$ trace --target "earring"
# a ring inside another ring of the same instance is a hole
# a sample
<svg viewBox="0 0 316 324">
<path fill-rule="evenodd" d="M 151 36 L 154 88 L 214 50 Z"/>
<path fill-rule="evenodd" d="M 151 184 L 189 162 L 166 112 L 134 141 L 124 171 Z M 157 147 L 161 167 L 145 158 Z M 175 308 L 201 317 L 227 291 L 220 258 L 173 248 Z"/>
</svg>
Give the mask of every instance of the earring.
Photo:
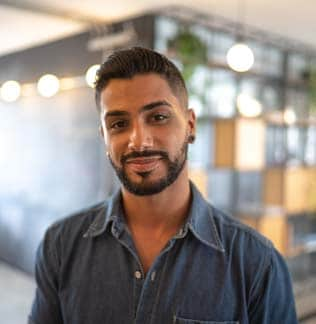
<svg viewBox="0 0 316 324">
<path fill-rule="evenodd" d="M 195 140 L 195 136 L 191 134 L 192 135 L 189 135 L 188 139 L 189 143 L 193 143 Z"/>
</svg>

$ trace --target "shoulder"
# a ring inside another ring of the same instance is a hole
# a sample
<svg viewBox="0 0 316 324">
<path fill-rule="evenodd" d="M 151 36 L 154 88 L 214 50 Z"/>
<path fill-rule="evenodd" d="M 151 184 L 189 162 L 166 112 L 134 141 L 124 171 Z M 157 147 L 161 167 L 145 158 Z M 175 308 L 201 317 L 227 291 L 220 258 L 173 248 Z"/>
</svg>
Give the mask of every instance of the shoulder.
<svg viewBox="0 0 316 324">
<path fill-rule="evenodd" d="M 223 211 L 218 209 L 202 196 L 202 195 L 194 185 L 192 185 L 192 190 L 193 196 L 191 212 L 189 218 L 192 224 L 192 226 L 204 239 L 206 241 L 215 245 L 220 250 L 228 252 L 232 250 L 244 249 L 250 247 L 256 247 L 261 250 L 268 252 L 273 248 L 273 244 L 265 237 L 253 229 L 243 223 L 236 217 L 230 216 Z"/>
<path fill-rule="evenodd" d="M 273 243 L 269 239 L 262 235 L 254 229 L 242 223 L 239 219 L 228 214 L 224 212 L 209 204 L 210 212 L 213 218 L 220 236 L 224 242 L 228 240 L 229 242 L 233 239 L 242 240 L 246 240 L 250 243 L 255 243 L 264 249 L 269 249 L 273 248 Z"/>
<path fill-rule="evenodd" d="M 216 227 L 220 241 L 225 251 L 226 257 L 233 260 L 240 265 L 244 265 L 250 271 L 256 272 L 259 269 L 263 271 L 268 271 L 272 263 L 275 263 L 276 259 L 283 259 L 279 254 L 270 240 L 252 228 L 242 223 L 235 217 L 230 216 L 211 205 L 210 205 L 210 213 Z"/>
<path fill-rule="evenodd" d="M 239 278 L 231 282 L 233 287 L 236 283 L 237 289 L 242 289 L 246 297 L 249 310 L 249 318 L 251 322 L 257 322 L 262 320 L 264 313 L 270 319 L 275 318 L 274 323 L 280 323 L 280 317 L 290 319 L 285 321 L 292 323 L 295 316 L 295 309 L 291 281 L 291 277 L 284 258 L 275 248 L 270 240 L 248 226 L 240 222 L 237 218 L 229 216 L 209 203 L 204 201 L 203 206 L 207 213 L 201 213 L 204 219 L 209 219 L 203 223 L 215 229 L 208 232 L 216 235 L 222 247 L 221 253 L 216 253 L 219 259 L 220 265 L 229 276 L 233 275 L 233 279 Z M 287 301 L 284 303 L 284 296 L 287 296 Z"/>
<path fill-rule="evenodd" d="M 104 221 L 109 202 L 106 200 L 80 210 L 58 220 L 48 227 L 45 233 L 44 237 L 44 241 L 54 241 L 53 244 L 57 244 L 57 241 L 66 240 L 70 243 L 74 241 L 78 238 L 82 238 L 89 228 L 94 221 L 99 218 L 99 219 Z"/>
<path fill-rule="evenodd" d="M 239 268 L 251 282 L 251 286 L 258 287 L 264 284 L 268 277 L 274 277 L 278 279 L 275 282 L 279 280 L 286 280 L 290 282 L 287 266 L 284 258 L 277 250 L 269 239 L 265 237 L 255 230 L 242 223 L 237 219 L 230 216 L 210 205 L 210 213 L 211 213 L 221 241 L 225 251 L 226 258 L 231 261 L 235 268 L 235 270 Z"/>
</svg>

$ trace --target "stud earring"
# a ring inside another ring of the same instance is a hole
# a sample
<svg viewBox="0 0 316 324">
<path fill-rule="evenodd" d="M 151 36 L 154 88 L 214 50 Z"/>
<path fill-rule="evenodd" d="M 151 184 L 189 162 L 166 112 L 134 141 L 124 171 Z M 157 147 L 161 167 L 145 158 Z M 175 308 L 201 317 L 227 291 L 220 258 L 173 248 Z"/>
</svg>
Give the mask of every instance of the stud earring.
<svg viewBox="0 0 316 324">
<path fill-rule="evenodd" d="M 188 139 L 189 143 L 193 143 L 195 140 L 195 136 L 191 134 L 192 135 L 189 135 Z"/>
</svg>

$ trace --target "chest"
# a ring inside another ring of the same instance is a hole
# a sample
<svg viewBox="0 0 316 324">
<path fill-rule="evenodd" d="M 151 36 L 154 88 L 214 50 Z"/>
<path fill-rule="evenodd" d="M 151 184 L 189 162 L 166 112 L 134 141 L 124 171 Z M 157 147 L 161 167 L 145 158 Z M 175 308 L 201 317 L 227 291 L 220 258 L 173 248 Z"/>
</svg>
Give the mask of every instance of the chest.
<svg viewBox="0 0 316 324">
<path fill-rule="evenodd" d="M 202 246 L 191 244 L 188 248 L 183 240 L 177 240 L 163 247 L 152 246 L 151 254 L 145 254 L 151 257 L 156 255 L 159 248 L 158 256 L 148 269 L 146 276 L 141 271 L 136 252 L 127 244 L 118 244 L 114 241 L 104 245 L 93 246 L 88 254 L 78 256 L 70 266 L 70 272 L 68 278 L 64 283 L 60 292 L 63 315 L 67 323 L 85 324 L 94 323 L 111 323 L 156 324 L 189 323 L 184 319 L 194 319 L 194 323 L 231 322 L 242 319 L 242 323 L 246 323 L 247 305 L 246 295 L 241 293 L 242 280 L 237 281 L 229 279 L 230 265 L 211 253 Z M 80 259 L 85 261 L 78 266 L 76 262 Z"/>
</svg>

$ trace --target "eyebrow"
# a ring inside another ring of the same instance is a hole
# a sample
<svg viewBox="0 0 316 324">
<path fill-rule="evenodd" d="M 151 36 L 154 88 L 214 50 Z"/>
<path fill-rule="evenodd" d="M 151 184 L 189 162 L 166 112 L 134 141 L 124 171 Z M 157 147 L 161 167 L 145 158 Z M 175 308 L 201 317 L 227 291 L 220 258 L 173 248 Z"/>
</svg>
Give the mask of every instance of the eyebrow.
<svg viewBox="0 0 316 324">
<path fill-rule="evenodd" d="M 159 106 L 167 106 L 172 107 L 171 104 L 164 100 L 160 100 L 162 101 L 158 101 L 147 104 L 140 109 L 141 112 L 147 111 L 155 108 Z"/>
<path fill-rule="evenodd" d="M 143 112 L 148 111 L 160 106 L 167 106 L 172 107 L 171 104 L 164 100 L 159 100 L 161 101 L 156 101 L 145 105 L 140 108 L 140 112 Z M 118 116 L 124 116 L 129 115 L 129 113 L 125 111 L 121 110 L 113 110 L 105 113 L 105 119 L 109 117 Z"/>
</svg>

